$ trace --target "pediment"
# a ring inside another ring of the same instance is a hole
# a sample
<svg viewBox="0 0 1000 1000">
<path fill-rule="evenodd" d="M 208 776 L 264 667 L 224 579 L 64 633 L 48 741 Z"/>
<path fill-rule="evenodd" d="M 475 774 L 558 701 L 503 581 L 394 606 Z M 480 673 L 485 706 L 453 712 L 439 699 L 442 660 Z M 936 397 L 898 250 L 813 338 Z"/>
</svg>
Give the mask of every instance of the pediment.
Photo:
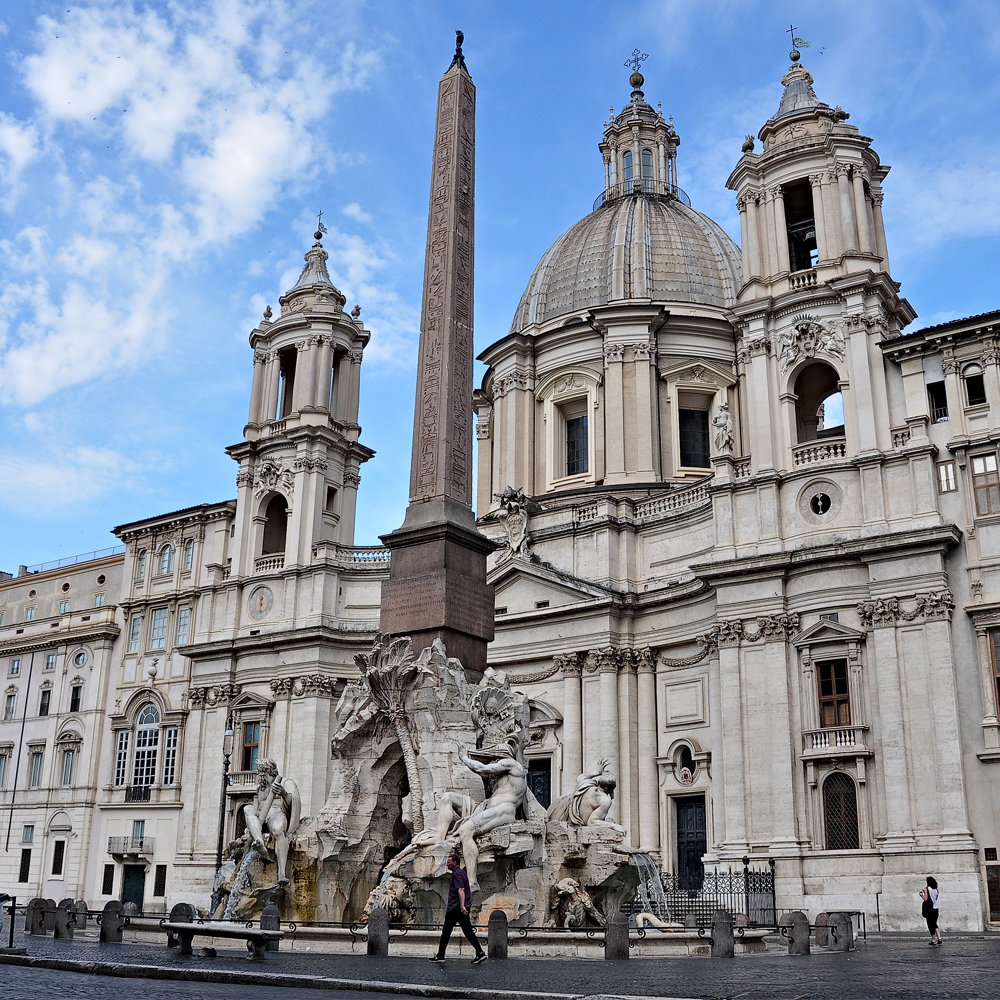
<svg viewBox="0 0 1000 1000">
<path fill-rule="evenodd" d="M 733 372 L 713 362 L 702 359 L 692 359 L 672 365 L 660 372 L 660 377 L 667 381 L 721 387 L 728 387 L 734 385 L 737 379 Z"/>
<path fill-rule="evenodd" d="M 610 598 L 609 592 L 589 582 L 561 573 L 546 566 L 515 558 L 500 563 L 488 576 L 488 580 L 495 588 L 497 607 L 505 607 L 508 615 L 584 604 Z"/>
<path fill-rule="evenodd" d="M 803 648 L 824 643 L 839 642 L 839 643 L 854 642 L 861 643 L 865 641 L 865 633 L 840 623 L 827 620 L 820 620 L 794 637 L 793 642 L 796 647 Z"/>
<path fill-rule="evenodd" d="M 231 711 L 244 711 L 256 709 L 268 710 L 274 706 L 271 700 L 250 691 L 242 691 L 230 704 Z"/>
</svg>

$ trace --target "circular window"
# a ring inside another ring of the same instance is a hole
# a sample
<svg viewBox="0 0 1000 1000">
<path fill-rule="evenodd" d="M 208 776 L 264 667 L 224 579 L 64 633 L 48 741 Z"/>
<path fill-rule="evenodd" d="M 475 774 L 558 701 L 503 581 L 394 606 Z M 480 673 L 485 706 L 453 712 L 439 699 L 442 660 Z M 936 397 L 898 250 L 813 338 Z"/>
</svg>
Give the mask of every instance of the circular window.
<svg viewBox="0 0 1000 1000">
<path fill-rule="evenodd" d="M 843 503 L 843 493 L 836 483 L 829 480 L 814 480 L 803 487 L 798 495 L 797 505 L 800 516 L 809 524 L 825 526 L 834 520 L 840 513 Z"/>
<path fill-rule="evenodd" d="M 106 577 L 103 573 L 97 577 L 97 584 L 102 587 L 106 581 Z"/>
<path fill-rule="evenodd" d="M 810 508 L 815 515 L 822 515 L 828 513 L 832 505 L 831 497 L 828 494 L 820 492 L 813 495 L 809 502 Z"/>
<path fill-rule="evenodd" d="M 67 593 L 70 588 L 70 584 L 67 582 L 62 584 L 61 590 L 65 593 L 66 591 Z"/>
<path fill-rule="evenodd" d="M 74 663 L 79 666 L 82 666 L 86 664 L 88 656 L 86 651 L 79 651 L 74 658 Z"/>
<path fill-rule="evenodd" d="M 28 598 L 33 600 L 36 596 L 37 591 L 33 589 L 28 592 Z"/>
</svg>

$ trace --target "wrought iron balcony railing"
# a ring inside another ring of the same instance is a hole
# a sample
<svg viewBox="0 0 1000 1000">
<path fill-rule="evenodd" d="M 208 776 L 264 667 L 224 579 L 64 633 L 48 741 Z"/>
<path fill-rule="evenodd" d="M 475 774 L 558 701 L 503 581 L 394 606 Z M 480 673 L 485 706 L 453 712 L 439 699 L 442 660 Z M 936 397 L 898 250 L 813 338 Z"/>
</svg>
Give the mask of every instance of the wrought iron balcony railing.
<svg viewBox="0 0 1000 1000">
<path fill-rule="evenodd" d="M 125 798 L 125 802 L 149 802 L 151 798 L 151 786 L 147 785 L 131 785 L 126 787 Z"/>
<path fill-rule="evenodd" d="M 592 210 L 596 211 L 600 207 L 611 202 L 636 195 L 642 195 L 655 197 L 666 200 L 677 199 L 687 207 L 691 207 L 691 201 L 686 192 L 678 187 L 672 190 L 665 182 L 657 181 L 652 178 L 644 177 L 616 183 L 605 190 L 595 199 Z"/>
</svg>

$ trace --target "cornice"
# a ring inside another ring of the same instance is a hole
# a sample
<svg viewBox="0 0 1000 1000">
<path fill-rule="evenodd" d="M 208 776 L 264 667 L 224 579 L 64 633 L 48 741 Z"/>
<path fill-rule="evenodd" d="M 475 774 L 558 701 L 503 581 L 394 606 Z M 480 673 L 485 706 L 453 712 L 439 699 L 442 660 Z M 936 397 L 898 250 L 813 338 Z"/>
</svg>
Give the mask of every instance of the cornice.
<svg viewBox="0 0 1000 1000">
<path fill-rule="evenodd" d="M 49 633 L 38 633 L 34 635 L 4 640 L 0 640 L 0 655 L 12 655 L 34 652 L 47 649 L 51 650 L 54 646 L 71 645 L 105 639 L 112 641 L 121 634 L 121 628 L 113 622 L 106 622 L 81 627 L 70 632 L 64 631 Z"/>
</svg>

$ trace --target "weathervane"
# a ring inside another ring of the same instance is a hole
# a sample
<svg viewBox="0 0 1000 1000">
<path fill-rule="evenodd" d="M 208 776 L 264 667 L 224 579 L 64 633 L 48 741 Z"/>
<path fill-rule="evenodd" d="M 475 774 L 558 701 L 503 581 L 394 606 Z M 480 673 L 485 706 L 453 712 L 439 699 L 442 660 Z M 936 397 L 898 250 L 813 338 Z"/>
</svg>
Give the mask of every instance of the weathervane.
<svg viewBox="0 0 1000 1000">
<path fill-rule="evenodd" d="M 799 48 L 810 48 L 811 46 L 809 42 L 801 38 L 794 36 L 797 29 L 794 25 L 790 25 L 790 28 L 784 33 L 789 33 L 792 41 L 792 49 L 790 53 L 790 59 L 794 62 L 798 62 L 800 55 Z"/>
<path fill-rule="evenodd" d="M 324 214 L 322 210 L 320 210 L 317 217 L 317 228 L 314 237 L 317 240 L 321 240 L 322 236 L 328 233 L 328 229 L 322 222 L 322 215 Z"/>
<path fill-rule="evenodd" d="M 642 52 L 636 47 L 630 57 L 624 64 L 626 68 L 631 67 L 634 72 L 639 72 L 642 62 L 649 58 L 648 54 Z"/>
</svg>

